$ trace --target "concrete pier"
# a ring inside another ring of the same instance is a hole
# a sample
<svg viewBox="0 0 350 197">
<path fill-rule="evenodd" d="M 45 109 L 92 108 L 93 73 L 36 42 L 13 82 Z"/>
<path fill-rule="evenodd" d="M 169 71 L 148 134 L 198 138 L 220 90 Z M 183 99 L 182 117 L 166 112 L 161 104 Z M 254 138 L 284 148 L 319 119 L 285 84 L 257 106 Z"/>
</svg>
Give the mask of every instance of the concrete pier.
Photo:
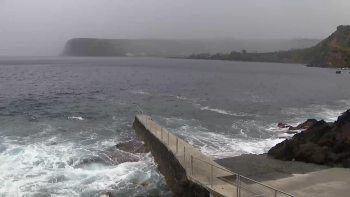
<svg viewBox="0 0 350 197">
<path fill-rule="evenodd" d="M 246 177 L 241 176 L 223 167 L 197 150 L 184 140 L 173 134 L 159 124 L 149 116 L 142 112 L 136 116 L 133 126 L 135 131 L 145 143 L 154 157 L 160 171 L 165 177 L 166 181 L 174 196 L 208 196 L 211 194 L 216 197 L 227 196 L 233 197 L 250 196 L 255 196 L 288 197 L 292 196 L 281 191 L 257 182 Z"/>
</svg>

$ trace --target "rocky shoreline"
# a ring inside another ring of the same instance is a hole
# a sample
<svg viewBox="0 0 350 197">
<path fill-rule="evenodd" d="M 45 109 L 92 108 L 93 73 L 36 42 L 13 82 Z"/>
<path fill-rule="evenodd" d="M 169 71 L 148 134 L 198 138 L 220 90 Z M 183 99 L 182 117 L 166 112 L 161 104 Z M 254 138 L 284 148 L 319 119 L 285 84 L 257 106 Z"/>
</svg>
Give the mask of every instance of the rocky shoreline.
<svg viewBox="0 0 350 197">
<path fill-rule="evenodd" d="M 297 127 L 290 127 L 287 125 L 279 124 L 280 127 L 289 128 L 289 130 L 293 131 L 293 129 L 303 129 L 305 130 L 294 135 L 291 139 L 287 139 L 273 147 L 268 151 L 268 155 L 272 158 L 287 161 L 298 161 L 323 165 L 334 167 L 341 167 L 350 168 L 350 109 L 341 115 L 334 123 L 328 123 L 323 120 L 317 121 L 312 119 Z"/>
<path fill-rule="evenodd" d="M 287 139 L 271 148 L 267 154 L 258 155 L 250 154 L 216 160 L 217 163 L 233 171 L 245 176 L 261 182 L 280 180 L 293 177 L 297 174 L 309 174 L 317 171 L 322 172 L 328 169 L 340 169 L 335 167 L 350 168 L 350 109 L 338 117 L 337 121 L 330 123 L 323 120 L 318 121 L 314 119 L 310 119 L 296 126 L 280 123 L 276 126 L 285 129 L 287 134 L 296 134 L 292 137 Z M 136 137 L 136 138 L 129 141 L 120 143 L 115 146 L 113 150 L 118 150 L 125 154 L 129 153 L 133 154 L 148 153 L 148 149 L 142 141 Z M 119 162 L 130 162 L 138 160 L 129 156 L 119 158 Z M 148 183 L 132 183 L 146 187 Z M 110 193 L 105 193 L 104 196 L 111 196 Z"/>
</svg>

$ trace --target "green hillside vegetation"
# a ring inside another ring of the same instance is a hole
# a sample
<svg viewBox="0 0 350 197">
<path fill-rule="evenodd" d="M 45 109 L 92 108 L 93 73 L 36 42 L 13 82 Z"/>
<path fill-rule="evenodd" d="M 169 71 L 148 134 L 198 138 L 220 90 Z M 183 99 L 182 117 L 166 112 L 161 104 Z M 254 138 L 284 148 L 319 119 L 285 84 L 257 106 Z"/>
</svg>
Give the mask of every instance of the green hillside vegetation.
<svg viewBox="0 0 350 197">
<path fill-rule="evenodd" d="M 229 54 L 224 54 L 220 53 L 214 54 L 209 54 L 205 53 L 194 55 L 189 56 L 188 58 L 193 59 L 209 59 L 222 60 L 245 61 L 268 62 L 297 63 L 309 64 L 309 66 L 332 67 L 350 67 L 350 26 L 338 26 L 337 31 L 325 39 L 315 46 L 303 49 L 292 49 L 288 51 L 282 51 L 266 53 L 248 53 L 244 50 L 241 52 L 236 52 L 234 51 Z"/>
</svg>

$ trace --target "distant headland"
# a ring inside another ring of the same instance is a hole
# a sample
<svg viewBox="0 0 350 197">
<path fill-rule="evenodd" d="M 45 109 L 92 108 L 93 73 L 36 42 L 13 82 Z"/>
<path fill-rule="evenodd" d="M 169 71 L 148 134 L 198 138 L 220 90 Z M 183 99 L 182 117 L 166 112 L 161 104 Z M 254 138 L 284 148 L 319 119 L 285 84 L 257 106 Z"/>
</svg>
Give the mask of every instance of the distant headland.
<svg viewBox="0 0 350 197">
<path fill-rule="evenodd" d="M 311 67 L 350 67 L 350 26 L 338 26 L 336 31 L 327 38 L 322 41 L 315 46 L 303 49 L 293 49 L 286 51 L 280 51 L 265 53 L 250 53 L 245 50 L 243 50 L 240 52 L 233 51 L 228 54 L 223 53 L 211 54 L 206 53 L 196 54 L 191 55 L 187 58 L 192 59 L 198 59 L 221 60 L 241 61 L 264 62 L 296 63 L 305 64 Z"/>
<path fill-rule="evenodd" d="M 226 39 L 191 40 L 149 39 L 107 39 L 85 38 L 78 38 L 72 39 L 67 42 L 61 55 L 66 56 L 119 57 L 125 57 L 129 56 L 136 57 L 172 57 L 194 59 L 221 60 L 236 61 L 267 62 L 291 63 L 306 64 L 311 67 L 350 67 L 350 26 L 337 26 L 337 30 L 327 38 L 323 40 L 311 39 L 277 40 L 248 40 Z M 229 51 L 233 52 L 227 53 Z"/>
<path fill-rule="evenodd" d="M 70 40 L 66 43 L 61 55 L 64 56 L 100 56 L 104 57 L 108 56 L 115 57 L 169 57 L 186 58 L 192 54 L 205 53 L 226 53 L 234 50 L 239 51 L 243 48 L 249 51 L 254 51 L 258 53 L 282 50 L 288 50 L 292 48 L 302 48 L 314 46 L 322 40 L 318 39 L 305 39 L 307 38 L 284 40 L 246 40 L 229 38 L 225 39 L 107 39 L 85 38 L 75 38 Z"/>
</svg>

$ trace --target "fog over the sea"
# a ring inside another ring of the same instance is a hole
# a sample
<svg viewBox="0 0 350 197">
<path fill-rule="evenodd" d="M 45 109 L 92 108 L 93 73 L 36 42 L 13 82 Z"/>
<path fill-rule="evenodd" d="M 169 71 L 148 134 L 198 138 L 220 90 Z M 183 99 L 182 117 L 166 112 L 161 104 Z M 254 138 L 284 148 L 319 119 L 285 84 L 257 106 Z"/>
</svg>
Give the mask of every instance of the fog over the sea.
<svg viewBox="0 0 350 197">
<path fill-rule="evenodd" d="M 305 38 L 325 38 L 336 30 L 337 25 L 349 25 L 350 13 L 350 0 L 344 0 L 265 0 L 137 0 L 0 0 L 0 56 L 54 56 L 60 53 L 66 41 L 72 38 L 82 37 L 101 38 L 149 38 L 182 39 L 232 38 L 243 39 L 282 39 Z"/>
</svg>

